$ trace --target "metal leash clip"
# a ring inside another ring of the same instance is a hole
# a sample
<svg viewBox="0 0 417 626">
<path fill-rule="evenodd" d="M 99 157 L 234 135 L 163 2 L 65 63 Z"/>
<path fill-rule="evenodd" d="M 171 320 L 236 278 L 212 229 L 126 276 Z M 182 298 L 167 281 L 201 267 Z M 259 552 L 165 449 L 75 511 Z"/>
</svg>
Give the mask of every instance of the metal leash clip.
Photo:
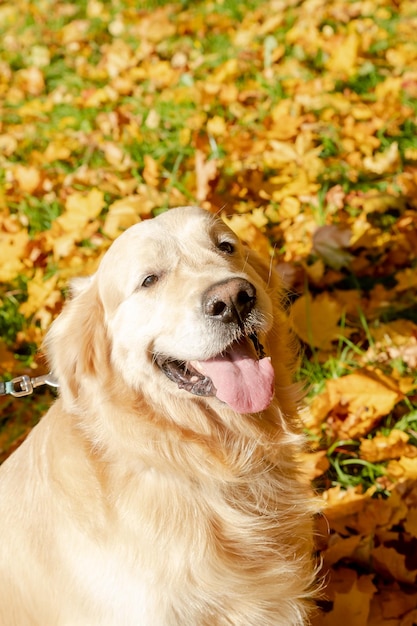
<svg viewBox="0 0 417 626">
<path fill-rule="evenodd" d="M 32 394 L 35 388 L 43 385 L 47 385 L 55 388 L 59 387 L 59 383 L 54 377 L 51 372 L 47 374 L 32 378 L 26 375 L 16 377 L 9 381 L 0 383 L 0 395 L 11 395 L 17 398 L 26 396 Z"/>
</svg>

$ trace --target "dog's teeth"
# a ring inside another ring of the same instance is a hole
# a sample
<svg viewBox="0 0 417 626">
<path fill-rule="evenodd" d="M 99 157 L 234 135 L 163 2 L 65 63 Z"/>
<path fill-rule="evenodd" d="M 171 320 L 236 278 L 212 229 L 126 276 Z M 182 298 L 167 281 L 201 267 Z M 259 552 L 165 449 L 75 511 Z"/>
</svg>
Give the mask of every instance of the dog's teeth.
<svg viewBox="0 0 417 626">
<path fill-rule="evenodd" d="M 191 367 L 192 367 L 196 370 L 202 374 L 203 374 L 202 368 L 199 362 L 197 361 L 190 361 L 189 363 Z"/>
</svg>

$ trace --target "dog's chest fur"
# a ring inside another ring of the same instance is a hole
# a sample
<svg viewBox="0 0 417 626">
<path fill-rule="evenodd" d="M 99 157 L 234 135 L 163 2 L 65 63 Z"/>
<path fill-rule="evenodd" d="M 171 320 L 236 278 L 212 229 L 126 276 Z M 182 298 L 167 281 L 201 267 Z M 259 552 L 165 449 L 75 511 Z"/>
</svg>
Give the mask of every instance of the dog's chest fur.
<svg viewBox="0 0 417 626">
<path fill-rule="evenodd" d="M 184 441 L 182 454 L 201 458 L 201 474 L 176 473 L 157 459 L 158 442 L 153 442 L 154 465 L 148 465 L 132 454 L 116 461 L 87 442 L 83 433 L 71 423 L 71 418 L 54 420 L 55 406 L 10 462 L 18 465 L 21 473 L 37 471 L 36 494 L 27 485 L 26 506 L 20 513 L 24 516 L 35 500 L 38 513 L 36 526 L 26 520 L 26 567 L 40 567 L 37 600 L 27 624 L 110 625 L 170 626 L 179 625 L 196 626 L 232 624 L 237 626 L 301 624 L 298 605 L 309 571 L 310 517 L 304 506 L 305 495 L 298 485 L 256 458 L 254 468 L 236 454 L 235 465 L 241 463 L 241 475 L 232 479 L 231 470 L 202 457 L 204 446 Z M 10 593 L 25 596 L 25 578 L 12 581 Z M 34 449 L 32 438 L 42 440 L 42 449 L 36 463 L 26 448 Z M 58 487 L 54 502 L 47 505 L 50 480 Z M 44 566 L 38 562 L 44 544 L 49 546 Z M 283 462 L 288 463 L 288 452 L 282 446 Z M 10 527 L 23 524 L 11 516 Z M 23 613 L 15 623 L 25 625 Z M 295 580 L 289 592 L 288 577 Z M 56 568 L 50 566 L 52 553 Z M 54 459 L 51 467 L 46 459 Z"/>
</svg>

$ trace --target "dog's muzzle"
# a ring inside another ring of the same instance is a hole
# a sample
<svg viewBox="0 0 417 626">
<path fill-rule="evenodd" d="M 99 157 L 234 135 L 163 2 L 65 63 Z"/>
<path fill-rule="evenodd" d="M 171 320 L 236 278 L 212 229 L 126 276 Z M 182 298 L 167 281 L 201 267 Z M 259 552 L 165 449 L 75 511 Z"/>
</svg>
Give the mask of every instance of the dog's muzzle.
<svg viewBox="0 0 417 626">
<path fill-rule="evenodd" d="M 216 284 L 205 291 L 202 298 L 202 312 L 210 324 L 212 332 L 216 332 L 216 325 L 223 336 L 228 337 L 221 352 L 208 359 L 187 361 L 178 360 L 173 357 L 162 355 L 155 355 L 155 361 L 163 373 L 180 388 L 198 396 L 215 396 L 240 413 L 249 413 L 262 411 L 269 405 L 274 394 L 274 372 L 269 358 L 265 356 L 264 349 L 258 338 L 257 329 L 259 322 L 254 311 L 257 299 L 255 287 L 245 279 L 236 277 Z"/>
</svg>

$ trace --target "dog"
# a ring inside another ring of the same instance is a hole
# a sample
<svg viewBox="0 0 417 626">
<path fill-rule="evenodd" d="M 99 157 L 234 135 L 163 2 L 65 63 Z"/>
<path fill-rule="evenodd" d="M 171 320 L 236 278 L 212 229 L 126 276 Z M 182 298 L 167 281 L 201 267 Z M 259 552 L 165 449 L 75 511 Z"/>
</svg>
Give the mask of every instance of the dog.
<svg viewBox="0 0 417 626">
<path fill-rule="evenodd" d="M 75 280 L 70 298 L 46 335 L 45 352 L 59 386 L 59 397 L 19 449 L 0 468 L 0 625 L 5 626 L 290 626 L 306 624 L 314 591 L 313 523 L 315 504 L 296 457 L 304 444 L 297 417 L 298 395 L 291 380 L 296 359 L 282 300 L 281 284 L 266 262 L 245 247 L 220 219 L 198 207 L 179 207 L 130 227 L 111 244 L 94 276 Z"/>
</svg>

